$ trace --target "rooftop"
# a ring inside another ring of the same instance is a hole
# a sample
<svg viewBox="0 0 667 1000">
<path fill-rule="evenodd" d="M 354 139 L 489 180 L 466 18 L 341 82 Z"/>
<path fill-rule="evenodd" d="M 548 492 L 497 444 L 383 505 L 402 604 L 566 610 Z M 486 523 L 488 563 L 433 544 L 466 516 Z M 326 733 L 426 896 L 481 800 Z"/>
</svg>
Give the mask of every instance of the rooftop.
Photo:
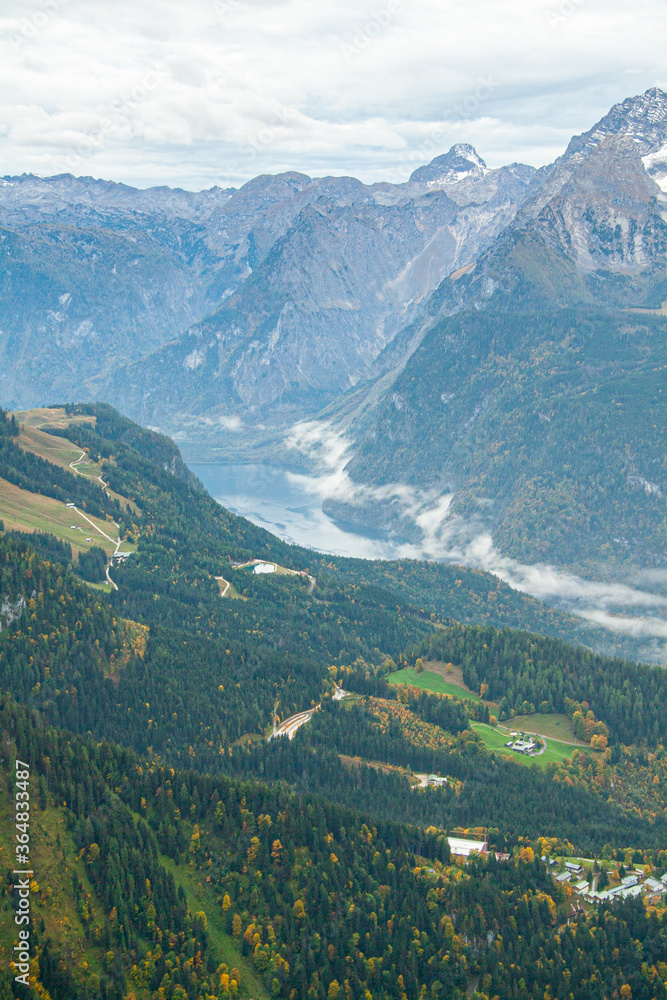
<svg viewBox="0 0 667 1000">
<path fill-rule="evenodd" d="M 467 857 L 474 853 L 485 853 L 487 849 L 487 844 L 483 841 L 476 841 L 452 837 L 448 837 L 449 846 L 452 854 L 456 856 L 462 856 Z"/>
</svg>

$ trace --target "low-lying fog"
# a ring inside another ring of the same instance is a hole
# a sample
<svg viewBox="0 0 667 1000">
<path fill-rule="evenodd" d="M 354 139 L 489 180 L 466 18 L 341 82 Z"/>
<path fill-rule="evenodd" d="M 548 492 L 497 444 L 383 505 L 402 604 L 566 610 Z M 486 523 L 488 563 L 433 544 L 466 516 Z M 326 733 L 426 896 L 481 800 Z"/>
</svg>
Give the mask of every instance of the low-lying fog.
<svg viewBox="0 0 667 1000">
<path fill-rule="evenodd" d="M 350 455 L 344 437 L 323 424 L 315 421 L 295 426 L 290 437 L 291 446 L 307 457 L 321 473 L 306 475 L 267 465 L 222 465 L 211 463 L 188 463 L 212 495 L 227 508 L 268 529 L 286 541 L 335 555 L 373 559 L 417 558 L 456 563 L 490 571 L 515 588 L 625 637 L 636 640 L 632 654 L 645 660 L 667 664 L 667 599 L 662 592 L 667 584 L 667 571 L 647 570 L 628 582 L 605 583 L 589 580 L 547 564 L 526 565 L 499 554 L 489 533 L 449 513 L 451 495 L 424 494 L 402 485 L 374 488 L 352 483 L 343 467 Z M 423 539 L 416 543 L 386 532 L 367 530 L 331 519 L 322 511 L 322 502 L 328 498 L 398 503 L 405 514 L 422 529 Z"/>
</svg>

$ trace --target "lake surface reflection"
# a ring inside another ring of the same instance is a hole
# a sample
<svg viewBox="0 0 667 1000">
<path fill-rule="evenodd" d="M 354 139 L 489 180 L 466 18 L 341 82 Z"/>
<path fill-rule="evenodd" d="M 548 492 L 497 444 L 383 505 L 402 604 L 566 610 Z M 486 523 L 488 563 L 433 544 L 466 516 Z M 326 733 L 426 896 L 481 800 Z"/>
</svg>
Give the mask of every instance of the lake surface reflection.
<svg viewBox="0 0 667 1000">
<path fill-rule="evenodd" d="M 288 542 L 334 555 L 378 559 L 392 559 L 407 553 L 405 540 L 389 533 L 362 529 L 330 518 L 322 511 L 322 499 L 316 478 L 290 472 L 282 468 L 262 464 L 246 465 L 227 465 L 207 463 L 188 462 L 188 467 L 201 481 L 212 496 L 231 511 L 245 517 Z"/>
</svg>

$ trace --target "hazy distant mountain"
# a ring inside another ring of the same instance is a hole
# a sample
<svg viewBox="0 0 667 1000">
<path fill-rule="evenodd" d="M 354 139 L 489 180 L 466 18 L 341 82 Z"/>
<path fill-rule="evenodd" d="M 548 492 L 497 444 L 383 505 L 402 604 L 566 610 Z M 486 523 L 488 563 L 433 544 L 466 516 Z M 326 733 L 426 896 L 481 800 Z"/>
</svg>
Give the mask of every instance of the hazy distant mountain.
<svg viewBox="0 0 667 1000">
<path fill-rule="evenodd" d="M 535 170 L 519 166 L 490 171 L 473 152 L 474 162 L 463 177 L 440 176 L 434 181 L 367 187 L 350 178 L 331 178 L 313 182 L 319 196 L 304 206 L 255 271 L 213 314 L 152 356 L 142 359 L 105 386 L 105 396 L 134 415 L 166 426 L 235 415 L 246 421 L 291 421 L 320 407 L 367 375 L 373 360 L 412 317 L 443 276 L 476 256 L 511 219 L 528 192 Z"/>
<path fill-rule="evenodd" d="M 415 170 L 410 177 L 410 181 L 432 185 L 451 184 L 470 177 L 477 179 L 485 176 L 489 173 L 489 169 L 470 144 L 461 143 L 453 146 L 448 152 L 433 159 L 430 163 Z"/>
<path fill-rule="evenodd" d="M 430 313 L 450 314 L 461 308 L 493 306 L 513 308 L 520 302 L 564 305 L 601 303 L 658 308 L 667 294 L 664 271 L 667 263 L 667 197 L 645 169 L 635 141 L 622 136 L 606 136 L 583 160 L 558 162 L 543 187 L 469 271 L 456 280 L 445 279 L 430 302 Z"/>
<path fill-rule="evenodd" d="M 590 152 L 607 136 L 622 135 L 633 139 L 643 157 L 650 158 L 645 161 L 649 173 L 653 174 L 657 173 L 656 167 L 658 163 L 667 161 L 667 94 L 659 88 L 655 87 L 648 90 L 643 94 L 626 100 L 616 105 L 595 125 L 587 132 L 571 139 L 563 158 L 576 160 L 584 157 Z"/>
<path fill-rule="evenodd" d="M 89 397 L 97 392 L 95 378 L 154 350 L 215 309 L 257 266 L 309 197 L 314 196 L 310 179 L 297 173 L 258 178 L 237 192 L 215 188 L 197 194 L 160 187 L 141 191 L 126 186 L 67 175 L 45 179 L 25 175 L 0 181 L 0 243 L 3 267 L 0 288 L 0 396 L 8 405 L 30 405 L 56 398 Z"/>
<path fill-rule="evenodd" d="M 664 551 L 663 402 L 665 320 L 658 312 L 667 295 L 667 94 L 655 88 L 616 106 L 588 132 L 574 138 L 561 158 L 541 170 L 516 164 L 491 171 L 470 145 L 458 144 L 399 184 L 364 185 L 352 178 L 310 178 L 297 172 L 256 178 L 237 191 L 142 191 L 90 179 L 11 177 L 0 187 L 0 241 L 4 265 L 0 299 L 0 392 L 6 403 L 27 405 L 65 396 L 104 398 L 140 420 L 186 437 L 226 443 L 228 452 L 318 413 L 350 440 L 353 501 L 330 500 L 329 510 L 352 520 L 414 529 L 415 510 L 368 498 L 368 488 L 393 484 L 452 494 L 451 511 L 490 529 L 505 552 L 530 560 L 546 558 L 581 566 L 614 562 L 660 563 Z"/>
<path fill-rule="evenodd" d="M 449 271 L 482 251 L 511 219 L 529 191 L 535 171 L 528 166 L 488 170 L 472 150 L 471 170 L 431 182 L 366 186 L 351 178 L 312 178 L 296 173 L 257 177 L 238 191 L 217 189 L 196 193 L 160 188 L 139 191 L 123 185 L 66 175 L 45 179 L 25 175 L 0 181 L 0 244 L 3 254 L 3 277 L 0 289 L 0 396 L 7 405 L 26 406 L 65 396 L 104 397 L 153 422 L 181 421 L 179 415 L 286 407 L 290 413 L 317 408 L 333 393 L 348 388 Z"/>
</svg>

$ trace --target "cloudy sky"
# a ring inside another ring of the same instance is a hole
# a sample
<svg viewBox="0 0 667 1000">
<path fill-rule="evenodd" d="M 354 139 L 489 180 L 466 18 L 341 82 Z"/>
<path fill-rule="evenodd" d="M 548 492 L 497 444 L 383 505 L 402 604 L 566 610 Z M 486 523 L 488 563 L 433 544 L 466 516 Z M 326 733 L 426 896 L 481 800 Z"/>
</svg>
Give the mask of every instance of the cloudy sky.
<svg viewBox="0 0 667 1000">
<path fill-rule="evenodd" d="M 571 134 L 586 130 L 616 102 L 655 85 L 666 86 L 667 21 L 661 0 L 656 0 L 472 0 L 118 0 L 3 0 L 0 11 L 0 174 L 73 172 L 144 186 L 167 183 L 192 189 L 236 185 L 259 173 L 295 169 L 311 174 L 352 174 L 364 180 L 405 180 L 413 168 L 460 141 L 472 142 L 491 166 L 518 160 L 540 166 L 562 152 Z"/>
</svg>

